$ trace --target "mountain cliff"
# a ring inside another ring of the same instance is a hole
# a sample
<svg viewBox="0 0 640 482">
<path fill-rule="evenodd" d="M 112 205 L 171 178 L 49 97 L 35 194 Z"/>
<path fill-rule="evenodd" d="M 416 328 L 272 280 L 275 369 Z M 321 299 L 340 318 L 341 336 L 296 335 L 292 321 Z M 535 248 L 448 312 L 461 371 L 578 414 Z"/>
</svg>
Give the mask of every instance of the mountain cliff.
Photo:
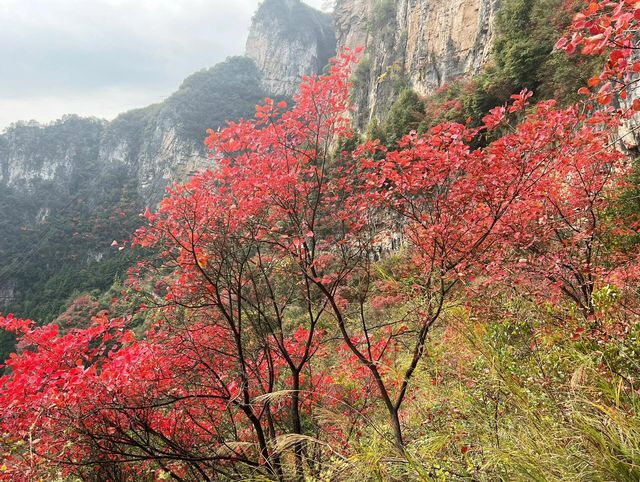
<svg viewBox="0 0 640 482">
<path fill-rule="evenodd" d="M 246 46 L 246 55 L 255 61 L 263 76 L 265 89 L 271 93 L 292 97 L 296 92 L 302 76 L 320 73 L 336 51 L 335 32 L 331 16 L 316 10 L 297 0 L 265 0 L 254 15 Z"/>
<path fill-rule="evenodd" d="M 403 86 L 411 88 L 421 95 L 428 95 L 446 83 L 461 76 L 477 73 L 490 56 L 494 23 L 500 0 L 337 0 L 331 17 L 311 9 L 299 0 L 265 0 L 255 14 L 246 47 L 246 55 L 255 60 L 262 73 L 267 91 L 293 96 L 302 76 L 319 72 L 331 56 L 345 48 L 364 47 L 366 53 L 357 71 L 354 98 L 357 126 L 363 128 L 374 117 L 383 119 Z"/>
<path fill-rule="evenodd" d="M 421 95 L 429 95 L 446 83 L 461 76 L 477 73 L 490 56 L 494 26 L 499 0 L 338 0 L 334 12 L 338 50 L 344 47 L 365 47 L 365 55 L 358 69 L 354 95 L 358 123 L 361 128 L 373 117 L 384 117 L 402 87 L 409 87 Z"/>
</svg>

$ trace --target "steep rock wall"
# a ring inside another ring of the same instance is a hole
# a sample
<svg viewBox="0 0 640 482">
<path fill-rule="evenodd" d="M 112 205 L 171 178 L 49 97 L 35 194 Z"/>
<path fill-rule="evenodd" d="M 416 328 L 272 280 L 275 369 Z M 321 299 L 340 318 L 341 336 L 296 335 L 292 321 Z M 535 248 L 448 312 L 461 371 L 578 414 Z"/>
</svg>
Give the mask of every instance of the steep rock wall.
<svg viewBox="0 0 640 482">
<path fill-rule="evenodd" d="M 87 163 L 96 158 L 98 143 L 106 122 L 98 119 L 85 119 L 74 116 L 68 116 L 46 128 L 36 123 L 18 123 L 8 129 L 0 138 L 0 184 L 31 186 L 39 182 L 52 181 L 67 182 L 71 179 L 75 167 Z"/>
<path fill-rule="evenodd" d="M 431 94 L 444 84 L 463 75 L 476 73 L 489 58 L 493 34 L 493 26 L 500 0 L 337 0 L 334 12 L 338 50 L 345 47 L 365 47 L 365 55 L 356 73 L 355 99 L 358 126 L 363 128 L 372 117 L 383 117 L 402 86 L 408 86 L 423 95 Z"/>
<path fill-rule="evenodd" d="M 37 195 L 37 191 L 45 185 L 52 185 L 61 191 L 68 190 L 78 178 L 81 171 L 91 171 L 91 181 L 97 183 L 111 171 L 126 172 L 128 176 L 137 179 L 138 192 L 147 205 L 154 205 L 163 194 L 163 188 L 174 180 L 183 179 L 190 171 L 207 166 L 207 156 L 201 143 L 179 136 L 175 126 L 161 124 L 153 126 L 141 138 L 133 139 L 117 134 L 118 120 L 115 125 L 96 119 L 85 119 L 69 116 L 51 125 L 17 124 L 9 128 L 3 136 L 4 148 L 0 147 L 0 184 Z"/>
<path fill-rule="evenodd" d="M 263 76 L 265 90 L 275 95 L 293 96 L 296 92 L 302 76 L 320 73 L 331 57 L 335 55 L 336 39 L 331 16 L 316 10 L 297 0 L 265 0 L 260 6 L 253 19 L 246 46 L 246 55 L 255 61 Z"/>
</svg>

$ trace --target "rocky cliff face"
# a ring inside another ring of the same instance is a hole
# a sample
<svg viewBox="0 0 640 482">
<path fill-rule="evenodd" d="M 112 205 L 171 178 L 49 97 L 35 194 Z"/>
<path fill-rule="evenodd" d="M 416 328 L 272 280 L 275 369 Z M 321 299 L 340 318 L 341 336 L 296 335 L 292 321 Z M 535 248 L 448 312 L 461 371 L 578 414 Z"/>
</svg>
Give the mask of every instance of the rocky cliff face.
<svg viewBox="0 0 640 482">
<path fill-rule="evenodd" d="M 3 136 L 4 148 L 0 148 L 0 186 L 11 187 L 37 197 L 39 190 L 46 186 L 55 186 L 57 191 L 68 191 L 76 181 L 81 171 L 92 170 L 91 182 L 99 184 L 102 178 L 113 172 L 125 173 L 129 177 L 137 180 L 138 193 L 146 205 L 153 205 L 162 196 L 163 188 L 174 180 L 183 178 L 190 170 L 206 166 L 207 157 L 200 144 L 178 135 L 174 126 L 156 126 L 141 139 L 132 140 L 114 135 L 113 129 L 117 129 L 119 121 L 114 124 L 95 119 L 86 119 L 70 116 L 50 125 L 26 124 L 17 124 L 8 129 Z"/>
<path fill-rule="evenodd" d="M 336 43 L 334 28 L 331 16 L 318 11 L 306 5 L 299 0 L 265 0 L 260 6 L 254 17 L 246 46 L 246 55 L 254 60 L 261 71 L 263 76 L 265 89 L 275 95 L 293 96 L 297 90 L 301 77 L 321 72 L 329 59 L 335 55 Z"/>
<path fill-rule="evenodd" d="M 19 186 L 29 189 L 41 182 L 51 181 L 68 183 L 73 175 L 74 168 L 96 158 L 99 140 L 106 123 L 97 119 L 84 119 L 74 116 L 68 116 L 46 128 L 36 123 L 18 123 L 9 128 L 0 138 L 0 185 Z"/>
<path fill-rule="evenodd" d="M 138 191 L 145 204 L 152 205 L 162 196 L 163 188 L 174 180 L 182 178 L 191 170 L 206 167 L 207 159 L 202 144 L 178 134 L 176 126 L 161 118 L 150 124 L 136 127 L 145 134 L 134 139 L 130 136 L 135 130 L 123 133 L 123 118 L 118 118 L 112 123 L 96 119 L 85 119 L 73 116 L 68 116 L 52 124 L 46 125 L 18 123 L 9 128 L 1 137 L 3 147 L 0 147 L 0 185 L 19 189 L 24 193 L 36 194 L 43 185 L 55 185 L 58 189 L 67 190 L 77 179 L 79 171 L 90 169 L 93 174 L 91 180 L 97 182 L 111 171 L 126 172 L 128 176 L 137 180 Z"/>
<path fill-rule="evenodd" d="M 139 127 L 144 134 L 133 140 L 121 135 L 122 119 L 118 119 L 112 124 L 106 126 L 100 139 L 98 150 L 98 164 L 124 170 L 137 180 L 138 191 L 147 206 L 152 206 L 157 203 L 164 193 L 164 187 L 176 180 L 185 179 L 190 172 L 208 167 L 208 159 L 202 142 L 180 135 L 177 127 L 171 123 L 170 118 L 158 117 L 147 124 Z"/>
<path fill-rule="evenodd" d="M 444 84 L 463 75 L 476 73 L 489 58 L 493 33 L 493 24 L 499 4 L 498 0 L 338 0 L 334 12 L 338 48 L 365 46 L 365 56 L 357 71 L 355 97 L 359 126 L 363 127 L 372 116 L 382 117 L 393 101 L 399 89 L 405 84 L 424 96 L 432 93 Z"/>
<path fill-rule="evenodd" d="M 476 73 L 489 58 L 493 33 L 493 25 L 500 0 L 337 0 L 331 17 L 311 9 L 299 0 L 265 0 L 256 13 L 247 43 L 246 54 L 255 60 L 262 73 L 268 91 L 289 96 L 295 93 L 301 76 L 320 72 L 330 56 L 344 48 L 365 47 L 365 55 L 357 72 L 354 93 L 357 126 L 363 129 L 372 117 L 383 118 L 403 86 L 409 86 L 421 95 L 429 95 L 446 83 L 463 75 Z"/>
</svg>

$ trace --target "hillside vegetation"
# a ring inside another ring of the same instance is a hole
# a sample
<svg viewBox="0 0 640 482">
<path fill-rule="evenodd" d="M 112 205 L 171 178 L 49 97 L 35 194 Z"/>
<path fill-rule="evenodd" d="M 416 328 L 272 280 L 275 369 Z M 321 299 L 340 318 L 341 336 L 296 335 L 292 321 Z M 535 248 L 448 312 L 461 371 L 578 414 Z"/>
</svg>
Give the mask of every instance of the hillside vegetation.
<svg viewBox="0 0 640 482">
<path fill-rule="evenodd" d="M 1 480 L 122 481 L 603 481 L 640 480 L 640 283 L 638 177 L 628 139 L 620 139 L 621 125 L 633 126 L 640 101 L 631 97 L 638 81 L 640 5 L 605 0 L 588 4 L 575 15 L 564 3 L 507 0 L 501 15 L 495 62 L 479 78 L 461 82 L 430 100 L 404 89 L 387 119 L 361 136 L 350 125 L 350 89 L 360 52 L 343 51 L 323 75 L 305 79 L 294 104 L 268 99 L 256 106 L 254 117 L 209 130 L 205 145 L 219 159 L 214 167 L 172 187 L 156 209 L 148 209 L 125 252 L 138 257 L 123 285 L 111 291 L 109 303 L 82 297 L 64 313 L 71 326 L 45 325 L 14 315 L 0 317 L 0 327 L 18 338 L 19 353 L 11 356 L 0 385 Z M 553 9 L 567 8 L 568 19 L 557 25 L 550 20 Z M 560 75 L 551 82 L 544 69 Z"/>
</svg>

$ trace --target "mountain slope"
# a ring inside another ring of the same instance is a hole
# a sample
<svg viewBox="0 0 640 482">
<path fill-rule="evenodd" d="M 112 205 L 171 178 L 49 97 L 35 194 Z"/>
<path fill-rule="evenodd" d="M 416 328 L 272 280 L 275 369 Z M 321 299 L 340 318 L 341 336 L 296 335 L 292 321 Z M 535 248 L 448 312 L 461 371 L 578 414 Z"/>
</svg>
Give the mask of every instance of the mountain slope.
<svg viewBox="0 0 640 482">
<path fill-rule="evenodd" d="M 139 214 L 148 206 L 154 206 L 163 195 L 165 186 L 177 179 L 184 179 L 191 171 L 211 166 L 203 142 L 207 128 L 218 128 L 227 121 L 251 115 L 257 103 L 267 95 L 261 84 L 261 76 L 252 60 L 236 56 L 212 68 L 195 73 L 184 81 L 179 90 L 162 103 L 124 113 L 111 122 L 68 116 L 52 124 L 15 123 L 0 136 L 0 229 L 0 312 L 12 312 L 46 323 L 57 317 L 74 297 L 87 292 L 102 293 L 123 276 L 133 260 L 130 254 L 111 246 L 113 239 L 121 243 L 129 239 L 140 222 Z"/>
</svg>

